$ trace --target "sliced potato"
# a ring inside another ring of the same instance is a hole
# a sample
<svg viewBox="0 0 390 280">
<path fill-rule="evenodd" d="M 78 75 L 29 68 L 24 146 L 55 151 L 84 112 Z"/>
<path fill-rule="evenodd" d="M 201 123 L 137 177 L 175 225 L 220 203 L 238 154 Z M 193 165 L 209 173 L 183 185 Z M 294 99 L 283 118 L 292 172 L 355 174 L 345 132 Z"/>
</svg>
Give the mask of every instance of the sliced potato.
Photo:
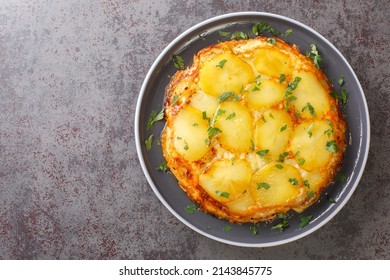
<svg viewBox="0 0 390 280">
<path fill-rule="evenodd" d="M 252 170 L 250 164 L 245 160 L 236 160 L 234 161 L 225 159 L 216 161 L 199 177 L 199 183 L 209 195 L 218 201 L 225 202 L 232 201 L 244 195 L 249 186 L 252 175 Z"/>
<path fill-rule="evenodd" d="M 320 117 L 330 109 L 328 94 L 322 84 L 318 79 L 312 72 L 296 71 L 293 75 L 293 79 L 296 77 L 300 77 L 301 79 L 293 93 L 296 99 L 290 103 L 304 118 L 309 118 Z"/>
<path fill-rule="evenodd" d="M 251 113 L 247 107 L 237 102 L 223 102 L 220 106 L 216 113 L 216 119 L 215 126 L 221 130 L 221 133 L 217 135 L 221 145 L 226 148 L 232 151 L 237 152 L 244 152 L 249 150 L 251 145 L 252 138 L 253 132 L 253 123 Z"/>
<path fill-rule="evenodd" d="M 237 213 L 241 213 L 245 212 L 248 208 L 254 205 L 255 205 L 255 201 L 251 195 L 248 191 L 244 191 L 245 193 L 243 196 L 236 199 L 226 204 L 228 206 L 229 210 Z"/>
<path fill-rule="evenodd" d="M 267 156 L 275 158 L 286 151 L 288 142 L 293 129 L 291 117 L 285 111 L 272 109 L 265 112 L 262 117 L 256 123 L 254 135 L 254 141 L 256 150 L 268 150 Z"/>
<path fill-rule="evenodd" d="M 282 163 L 272 163 L 267 166 L 253 175 L 250 189 L 251 193 L 259 206 L 271 206 L 284 205 L 299 195 L 302 184 L 302 179 L 298 170 L 294 167 L 290 165 Z"/>
<path fill-rule="evenodd" d="M 289 56 L 283 53 L 278 50 L 272 49 L 268 49 L 264 48 L 259 50 L 254 58 L 253 62 L 256 69 L 259 73 L 264 74 L 270 76 L 279 77 L 281 73 L 287 75 L 292 72 L 291 63 Z"/>
<path fill-rule="evenodd" d="M 304 169 L 310 171 L 320 168 L 326 165 L 329 161 L 332 155 L 332 153 L 326 149 L 327 142 L 334 141 L 333 135 L 327 133 L 330 127 L 326 121 L 318 120 L 313 121 L 306 121 L 297 126 L 292 137 L 291 144 L 291 150 L 296 156 L 297 162 L 299 159 L 303 159 L 303 164 L 299 165 Z"/>
<path fill-rule="evenodd" d="M 246 84 L 254 79 L 254 75 L 250 65 L 238 57 L 230 53 L 225 53 L 216 56 L 202 65 L 199 75 L 199 85 L 206 94 L 217 97 L 226 92 L 232 92 L 236 94 L 240 93 L 241 90 Z"/>
<path fill-rule="evenodd" d="M 178 113 L 173 122 L 174 140 L 174 146 L 177 152 L 181 154 L 184 158 L 191 161 L 195 161 L 203 157 L 207 152 L 209 148 L 205 140 L 208 139 L 208 135 L 207 130 L 208 126 L 208 122 L 202 118 L 202 113 L 198 110 L 190 106 L 189 106 Z"/>
<path fill-rule="evenodd" d="M 260 109 L 265 107 L 267 108 L 278 102 L 283 100 L 285 88 L 281 84 L 276 82 L 272 80 L 267 80 L 262 82 L 258 85 L 255 83 L 248 88 L 250 89 L 246 92 L 248 103 L 252 108 L 256 109 Z"/>
<path fill-rule="evenodd" d="M 191 99 L 191 105 L 195 108 L 202 112 L 206 112 L 206 116 L 212 118 L 219 104 L 217 101 L 216 97 L 208 95 L 201 91 L 198 91 Z"/>
</svg>

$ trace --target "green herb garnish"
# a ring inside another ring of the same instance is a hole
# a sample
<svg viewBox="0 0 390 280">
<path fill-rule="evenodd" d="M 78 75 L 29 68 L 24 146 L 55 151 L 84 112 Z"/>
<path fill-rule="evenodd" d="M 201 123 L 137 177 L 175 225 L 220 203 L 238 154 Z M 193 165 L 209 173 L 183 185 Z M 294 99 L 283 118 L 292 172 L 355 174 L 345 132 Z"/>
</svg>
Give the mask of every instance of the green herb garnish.
<svg viewBox="0 0 390 280">
<path fill-rule="evenodd" d="M 164 109 L 162 109 L 158 114 L 157 111 L 153 110 L 150 115 L 146 126 L 147 130 L 150 130 L 156 122 L 162 120 L 164 117 Z"/>
<path fill-rule="evenodd" d="M 197 208 L 197 206 L 193 204 L 189 204 L 191 205 L 187 205 L 185 209 L 185 211 L 189 214 L 194 214 L 196 212 Z"/>
<path fill-rule="evenodd" d="M 228 60 L 224 59 L 220 61 L 216 66 L 216 67 L 220 67 L 222 69 L 227 61 Z"/>
<path fill-rule="evenodd" d="M 237 31 L 233 33 L 231 37 L 232 41 L 234 39 L 242 39 L 246 40 L 248 39 L 248 35 L 245 33 L 241 31 Z"/>
<path fill-rule="evenodd" d="M 267 23 L 263 22 L 259 22 L 257 23 L 252 27 L 252 31 L 254 35 L 259 35 L 263 32 L 268 31 L 270 29 L 270 25 Z"/>
<path fill-rule="evenodd" d="M 258 228 L 256 226 L 252 225 L 251 227 L 250 225 L 250 229 L 253 234 L 256 235 L 258 234 Z"/>
<path fill-rule="evenodd" d="M 279 83 L 283 83 L 285 80 L 285 74 L 280 74 L 279 81 Z"/>
<path fill-rule="evenodd" d="M 299 224 L 299 227 L 302 228 L 308 225 L 311 220 L 312 220 L 313 216 L 311 215 L 303 216 L 305 215 L 299 215 L 299 217 L 301 221 Z"/>
<path fill-rule="evenodd" d="M 214 192 L 217 194 L 215 195 L 227 198 L 229 198 L 230 194 L 231 193 L 226 192 L 222 192 L 218 190 Z"/>
<path fill-rule="evenodd" d="M 275 39 L 273 38 L 268 38 L 267 41 L 268 43 L 276 45 L 275 44 L 277 43 Z"/>
<path fill-rule="evenodd" d="M 283 165 L 279 164 L 275 164 L 275 167 L 279 169 L 282 169 L 283 167 Z"/>
<path fill-rule="evenodd" d="M 338 81 L 339 86 L 343 86 L 344 82 L 344 76 L 342 75 L 340 75 Z"/>
<path fill-rule="evenodd" d="M 256 152 L 256 155 L 257 153 L 260 157 L 264 158 L 263 157 L 268 154 L 269 150 L 267 149 L 263 150 L 261 150 Z"/>
<path fill-rule="evenodd" d="M 286 157 L 290 154 L 287 152 L 285 152 L 279 155 L 279 160 L 280 162 L 284 162 Z"/>
<path fill-rule="evenodd" d="M 221 103 L 226 101 L 230 98 L 234 96 L 234 93 L 232 92 L 225 92 L 221 94 L 217 99 L 217 101 Z"/>
<path fill-rule="evenodd" d="M 310 139 L 312 136 L 312 129 L 314 125 L 314 123 L 313 123 L 308 127 L 307 132 L 309 136 Z"/>
<path fill-rule="evenodd" d="M 308 102 L 302 109 L 302 112 L 304 112 L 307 108 L 312 116 L 316 116 L 316 114 L 313 106 Z"/>
<path fill-rule="evenodd" d="M 160 165 L 156 167 L 156 170 L 165 172 L 167 173 L 169 169 L 168 170 L 167 162 L 162 161 Z"/>
<path fill-rule="evenodd" d="M 234 228 L 232 226 L 228 225 L 224 227 L 223 226 L 223 231 L 228 232 L 232 230 Z"/>
<path fill-rule="evenodd" d="M 229 114 L 226 119 L 227 120 L 233 119 L 236 115 L 234 111 L 233 113 Z"/>
<path fill-rule="evenodd" d="M 218 32 L 220 36 L 225 37 L 230 35 L 231 33 L 232 32 L 224 31 L 220 31 Z"/>
<path fill-rule="evenodd" d="M 151 147 L 153 141 L 153 137 L 154 137 L 152 133 L 148 138 L 144 141 L 147 152 L 148 151 L 152 148 Z"/>
<path fill-rule="evenodd" d="M 339 149 L 339 148 L 335 140 L 331 140 L 326 143 L 326 150 L 327 150 L 332 153 L 338 153 Z"/>
<path fill-rule="evenodd" d="M 220 128 L 214 127 L 209 126 L 207 130 L 209 138 L 211 138 L 218 134 L 219 133 L 223 132 L 219 129 Z"/>
<path fill-rule="evenodd" d="M 305 159 L 303 158 L 299 158 L 297 161 L 299 165 L 303 165 L 305 163 Z"/>
<path fill-rule="evenodd" d="M 263 182 L 258 183 L 257 184 L 256 183 L 257 187 L 258 190 L 263 188 L 264 189 L 268 190 L 271 186 L 267 183 Z"/>
<path fill-rule="evenodd" d="M 289 182 L 293 185 L 298 185 L 298 180 L 295 178 L 289 178 Z"/>
<path fill-rule="evenodd" d="M 287 129 L 287 124 L 286 124 L 280 128 L 280 132 L 282 132 Z"/>
<path fill-rule="evenodd" d="M 310 47 L 311 47 L 311 51 L 307 52 L 306 55 L 313 60 L 314 65 L 318 68 L 320 68 L 319 62 L 320 63 L 323 59 L 321 55 L 320 55 L 315 44 L 311 44 Z"/>
<path fill-rule="evenodd" d="M 173 63 L 176 68 L 180 69 L 184 69 L 184 62 L 183 58 L 179 55 L 174 55 L 176 54 L 172 55 Z"/>
<path fill-rule="evenodd" d="M 303 183 L 304 186 L 309 187 L 310 187 L 310 182 L 309 184 L 308 180 L 304 180 Z"/>
</svg>

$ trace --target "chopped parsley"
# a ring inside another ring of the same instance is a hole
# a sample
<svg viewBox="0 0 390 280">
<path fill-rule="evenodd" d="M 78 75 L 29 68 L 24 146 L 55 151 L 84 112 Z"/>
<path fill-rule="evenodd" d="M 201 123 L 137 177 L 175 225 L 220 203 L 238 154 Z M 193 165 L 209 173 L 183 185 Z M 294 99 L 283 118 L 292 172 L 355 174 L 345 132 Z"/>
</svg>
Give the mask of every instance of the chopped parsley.
<svg viewBox="0 0 390 280">
<path fill-rule="evenodd" d="M 307 132 L 309 136 L 310 139 L 312 136 L 312 129 L 314 125 L 314 123 L 313 123 L 308 127 Z"/>
<path fill-rule="evenodd" d="M 172 55 L 172 58 L 174 66 L 175 67 L 179 69 L 184 69 L 184 62 L 183 58 L 179 55 L 174 55 L 176 54 Z"/>
<path fill-rule="evenodd" d="M 332 123 L 333 122 L 331 122 L 328 120 L 326 120 L 327 124 L 331 127 L 325 131 L 324 130 L 324 134 L 327 134 L 328 137 L 332 136 L 330 135 L 333 134 L 334 130 L 334 127 Z"/>
<path fill-rule="evenodd" d="M 298 185 L 298 180 L 295 178 L 289 178 L 289 182 L 293 185 Z"/>
<path fill-rule="evenodd" d="M 290 154 L 287 152 L 285 152 L 279 155 L 279 160 L 280 162 L 284 162 L 286 157 Z"/>
<path fill-rule="evenodd" d="M 152 148 L 151 147 L 153 140 L 154 137 L 152 133 L 148 138 L 144 141 L 147 152 L 148 151 Z"/>
<path fill-rule="evenodd" d="M 304 180 L 303 183 L 304 186 L 309 187 L 310 187 L 310 182 L 309 184 L 308 180 Z"/>
<path fill-rule="evenodd" d="M 269 38 L 268 37 L 267 42 L 274 45 L 277 43 L 275 39 L 273 38 Z"/>
<path fill-rule="evenodd" d="M 259 22 L 255 24 L 252 28 L 252 33 L 255 35 L 259 35 L 266 31 L 268 31 L 270 29 L 270 25 L 267 23 L 263 22 Z"/>
<path fill-rule="evenodd" d="M 223 226 L 223 231 L 228 232 L 232 230 L 234 228 L 232 226 L 228 225 L 224 227 Z"/>
<path fill-rule="evenodd" d="M 274 115 L 273 117 L 272 113 L 269 113 L 269 117 L 273 119 L 274 119 Z"/>
<path fill-rule="evenodd" d="M 285 74 L 280 74 L 279 79 L 279 83 L 283 83 L 285 80 Z"/>
<path fill-rule="evenodd" d="M 209 146 L 211 142 L 210 143 L 210 139 L 205 139 L 205 143 L 208 147 Z"/>
<path fill-rule="evenodd" d="M 250 229 L 253 234 L 256 235 L 258 234 L 258 228 L 254 225 L 250 226 Z"/>
<path fill-rule="evenodd" d="M 219 129 L 220 128 L 214 127 L 209 126 L 207 130 L 209 138 L 211 138 L 218 134 L 219 133 L 223 132 Z"/>
<path fill-rule="evenodd" d="M 184 141 L 185 145 L 183 148 L 185 149 L 183 150 L 188 150 L 189 149 L 188 145 L 186 141 Z"/>
<path fill-rule="evenodd" d="M 345 182 L 347 178 L 347 176 L 343 173 L 339 173 L 337 176 L 338 180 L 341 182 Z"/>
<path fill-rule="evenodd" d="M 311 51 L 308 51 L 306 54 L 307 56 L 313 60 L 314 65 L 318 68 L 320 68 L 319 62 L 320 63 L 323 59 L 321 55 L 320 55 L 315 44 L 311 44 L 310 47 L 311 47 Z"/>
<path fill-rule="evenodd" d="M 308 225 L 312 219 L 314 217 L 311 215 L 306 215 L 308 216 L 300 215 L 299 216 L 301 222 L 299 223 L 299 227 L 302 228 Z"/>
<path fill-rule="evenodd" d="M 251 140 L 250 143 L 250 150 L 253 151 L 254 151 L 255 148 L 253 140 Z"/>
<path fill-rule="evenodd" d="M 282 220 L 277 224 L 270 229 L 283 231 L 289 226 L 288 222 L 287 217 L 288 219 L 289 215 L 288 213 L 284 214 L 278 214 L 277 217 Z"/>
<path fill-rule="evenodd" d="M 302 78 L 296 76 L 292 82 L 289 82 L 284 94 L 284 98 L 286 99 L 286 105 L 285 110 L 288 111 L 289 109 L 289 103 L 297 99 L 295 96 L 290 96 L 297 87 Z"/>
<path fill-rule="evenodd" d="M 266 118 L 265 120 L 264 114 L 261 118 L 264 123 L 266 123 Z"/>
<path fill-rule="evenodd" d="M 227 61 L 228 60 L 224 59 L 220 61 L 216 66 L 217 67 L 221 68 L 222 69 Z"/>
<path fill-rule="evenodd" d="M 260 182 L 259 184 L 259 182 L 256 184 L 257 186 L 258 191 L 260 189 L 265 189 L 267 190 L 271 188 L 271 187 L 268 183 L 264 182 Z"/>
<path fill-rule="evenodd" d="M 192 126 L 197 127 L 198 127 L 198 123 L 193 123 Z"/>
<path fill-rule="evenodd" d="M 305 163 L 305 159 L 303 158 L 299 158 L 297 161 L 299 165 L 303 165 Z"/>
<path fill-rule="evenodd" d="M 242 39 L 246 40 L 248 39 L 248 35 L 245 33 L 241 31 L 238 31 L 234 32 L 231 36 L 232 41 L 234 39 Z"/>
<path fill-rule="evenodd" d="M 269 150 L 267 149 L 263 150 L 261 150 L 256 152 L 256 154 L 257 154 L 262 158 L 266 155 L 268 154 Z"/>
<path fill-rule="evenodd" d="M 153 110 L 150 114 L 147 124 L 146 128 L 149 130 L 152 128 L 153 128 L 154 123 L 163 119 L 164 117 L 164 109 L 161 110 L 161 111 L 157 113 L 157 111 Z"/>
<path fill-rule="evenodd" d="M 221 103 L 226 101 L 230 98 L 234 96 L 234 93 L 232 92 L 225 92 L 221 94 L 217 99 L 217 101 Z"/>
<path fill-rule="evenodd" d="M 187 205 L 185 209 L 186 213 L 190 214 L 194 214 L 196 212 L 197 208 L 197 206 L 193 204 L 189 204 L 191 205 Z"/>
<path fill-rule="evenodd" d="M 326 143 L 326 150 L 327 150 L 332 153 L 338 153 L 339 149 L 339 148 L 335 140 L 331 140 Z"/>
<path fill-rule="evenodd" d="M 289 30 L 286 30 L 285 34 L 282 34 L 282 36 L 284 39 L 288 39 L 286 38 L 289 37 L 291 34 L 293 30 L 291 29 L 287 29 Z"/>
<path fill-rule="evenodd" d="M 327 199 L 329 203 L 336 203 L 335 199 L 333 197 L 327 196 Z"/>
<path fill-rule="evenodd" d="M 299 113 L 294 111 L 294 116 L 299 119 L 301 117 Z"/>
<path fill-rule="evenodd" d="M 283 167 L 284 166 L 280 164 L 276 164 L 275 167 L 279 169 L 282 169 Z"/>
<path fill-rule="evenodd" d="M 230 194 L 231 193 L 226 192 L 222 192 L 218 190 L 214 192 L 217 194 L 215 195 L 227 198 L 229 198 Z"/>
<path fill-rule="evenodd" d="M 232 32 L 224 31 L 220 31 L 218 32 L 220 36 L 225 37 L 230 35 L 231 33 Z"/>
<path fill-rule="evenodd" d="M 217 114 L 217 116 L 219 116 L 227 112 L 224 110 L 218 109 Z"/>
<path fill-rule="evenodd" d="M 339 77 L 338 82 L 339 86 L 343 86 L 344 82 L 344 76 L 341 74 Z"/>
<path fill-rule="evenodd" d="M 175 95 L 172 100 L 172 105 L 176 104 L 177 100 L 178 102 L 179 96 L 177 95 Z"/>
<path fill-rule="evenodd" d="M 226 119 L 227 120 L 233 119 L 236 115 L 234 111 L 233 113 L 229 114 Z"/>
<path fill-rule="evenodd" d="M 254 86 L 252 90 L 253 91 L 259 91 L 261 89 L 256 86 Z"/>
<path fill-rule="evenodd" d="M 287 124 L 286 124 L 280 128 L 280 132 L 282 132 L 287 129 Z"/>
<path fill-rule="evenodd" d="M 169 169 L 168 170 L 167 162 L 163 161 L 160 165 L 156 167 L 156 170 L 165 172 L 167 173 Z"/>
<path fill-rule="evenodd" d="M 316 116 L 316 114 L 313 106 L 308 102 L 302 109 L 302 112 L 304 112 L 307 108 L 312 116 Z"/>
<path fill-rule="evenodd" d="M 311 190 L 308 192 L 308 196 L 310 199 L 314 197 L 315 195 L 313 190 Z"/>
</svg>

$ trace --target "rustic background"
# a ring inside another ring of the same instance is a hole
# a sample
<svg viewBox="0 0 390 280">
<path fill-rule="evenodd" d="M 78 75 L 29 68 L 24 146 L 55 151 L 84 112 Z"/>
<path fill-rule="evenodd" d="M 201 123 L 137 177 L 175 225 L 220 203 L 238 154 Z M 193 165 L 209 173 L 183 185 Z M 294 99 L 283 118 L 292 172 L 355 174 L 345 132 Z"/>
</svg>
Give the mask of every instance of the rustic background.
<svg viewBox="0 0 390 280">
<path fill-rule="evenodd" d="M 390 107 L 390 51 L 390 5 L 388 1 L 281 1 L 150 1 L 146 0 L 130 1 L 107 0 L 103 1 L 56 0 L 0 1 L 0 259 L 253 259 L 390 259 L 390 160 Z M 236 11 L 265 11 L 287 16 L 312 27 L 326 37 L 343 53 L 354 69 L 364 89 L 370 111 L 372 129 L 371 148 L 366 170 L 355 193 L 344 209 L 330 222 L 310 236 L 279 247 L 258 249 L 240 248 L 219 243 L 202 236 L 183 225 L 165 209 L 149 187 L 140 167 L 136 153 L 134 135 L 134 115 L 137 98 L 143 80 L 151 64 L 167 44 L 183 31 L 195 24 L 214 16 Z"/>
</svg>

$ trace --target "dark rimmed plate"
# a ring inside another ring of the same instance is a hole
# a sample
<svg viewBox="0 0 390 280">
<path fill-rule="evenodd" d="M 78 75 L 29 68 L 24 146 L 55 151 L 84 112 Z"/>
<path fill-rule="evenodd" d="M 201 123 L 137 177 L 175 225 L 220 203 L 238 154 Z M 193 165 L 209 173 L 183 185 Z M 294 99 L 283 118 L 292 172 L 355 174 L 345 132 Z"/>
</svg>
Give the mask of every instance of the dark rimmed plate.
<svg viewBox="0 0 390 280">
<path fill-rule="evenodd" d="M 368 109 L 362 88 L 354 72 L 349 64 L 339 51 L 326 39 L 308 26 L 283 16 L 268 13 L 254 12 L 241 12 L 215 17 L 200 23 L 181 34 L 163 50 L 151 67 L 143 83 L 137 103 L 135 119 L 135 132 L 137 151 L 143 171 L 152 189 L 167 209 L 186 225 L 201 234 L 218 241 L 233 245 L 251 247 L 265 247 L 279 245 L 299 239 L 317 230 L 338 213 L 350 198 L 357 186 L 364 170 L 368 154 L 370 137 L 370 127 Z M 155 170 L 164 160 L 161 149 L 156 140 L 159 136 L 164 126 L 164 121 L 156 122 L 151 131 L 146 129 L 147 122 L 152 111 L 158 111 L 162 110 L 164 93 L 172 75 L 177 71 L 172 62 L 172 56 L 178 54 L 183 58 L 186 66 L 191 66 L 193 55 L 203 48 L 221 41 L 230 40 L 230 36 L 224 36 L 219 31 L 231 32 L 240 31 L 254 36 L 252 32 L 252 26 L 259 22 L 266 22 L 273 28 L 284 33 L 291 28 L 293 33 L 286 39 L 288 43 L 297 45 L 301 52 L 305 53 L 310 50 L 310 44 L 315 44 L 324 59 L 321 66 L 333 85 L 335 92 L 340 92 L 342 88 L 346 90 L 348 98 L 348 105 L 343 105 L 342 109 L 348 124 L 347 138 L 349 142 L 345 154 L 344 162 L 340 172 L 344 176 L 338 176 L 322 195 L 319 202 L 305 210 L 302 214 L 314 216 L 309 224 L 303 228 L 299 227 L 300 220 L 299 215 L 294 212 L 288 220 L 290 226 L 283 231 L 270 229 L 279 221 L 256 224 L 257 235 L 251 229 L 252 224 L 232 224 L 199 211 L 189 215 L 185 208 L 192 203 L 178 185 L 176 178 L 171 174 Z M 155 135 L 151 150 L 147 151 L 144 142 L 151 134 Z M 338 84 L 338 79 L 341 74 L 345 76 L 345 83 L 341 88 Z M 336 203 L 330 203 L 329 198 L 335 199 Z"/>
</svg>

